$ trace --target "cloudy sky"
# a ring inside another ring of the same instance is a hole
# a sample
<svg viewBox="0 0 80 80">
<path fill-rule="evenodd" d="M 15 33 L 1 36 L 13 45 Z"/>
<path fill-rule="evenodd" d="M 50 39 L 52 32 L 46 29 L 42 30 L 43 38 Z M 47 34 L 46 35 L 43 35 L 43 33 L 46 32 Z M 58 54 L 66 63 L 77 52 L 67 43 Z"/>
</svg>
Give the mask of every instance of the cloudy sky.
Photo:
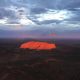
<svg viewBox="0 0 80 80">
<path fill-rule="evenodd" d="M 55 37 L 60 38 L 80 38 L 80 7 L 80 0 L 0 0 L 0 37 L 20 37 L 25 38 L 29 37 L 34 38 L 51 38 Z"/>
</svg>

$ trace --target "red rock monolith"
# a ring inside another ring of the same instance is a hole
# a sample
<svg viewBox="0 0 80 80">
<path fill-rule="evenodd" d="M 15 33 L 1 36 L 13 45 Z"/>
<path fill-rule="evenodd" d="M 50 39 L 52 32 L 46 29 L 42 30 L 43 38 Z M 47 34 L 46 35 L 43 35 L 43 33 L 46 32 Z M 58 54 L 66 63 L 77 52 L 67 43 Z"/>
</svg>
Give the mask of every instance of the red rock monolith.
<svg viewBox="0 0 80 80">
<path fill-rule="evenodd" d="M 26 49 L 30 49 L 41 50 L 51 50 L 56 48 L 56 46 L 57 45 L 46 42 L 41 42 L 32 41 L 28 42 L 21 44 L 20 48 Z"/>
</svg>

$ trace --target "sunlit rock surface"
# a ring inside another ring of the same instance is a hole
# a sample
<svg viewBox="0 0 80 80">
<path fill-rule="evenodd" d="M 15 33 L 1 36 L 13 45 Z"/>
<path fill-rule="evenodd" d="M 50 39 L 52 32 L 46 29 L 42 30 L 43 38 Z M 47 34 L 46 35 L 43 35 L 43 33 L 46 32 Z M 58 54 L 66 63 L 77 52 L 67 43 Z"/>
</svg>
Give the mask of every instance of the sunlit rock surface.
<svg viewBox="0 0 80 80">
<path fill-rule="evenodd" d="M 42 50 L 51 50 L 56 48 L 56 45 L 54 44 L 49 43 L 45 42 L 41 42 L 32 41 L 24 43 L 19 47 L 25 49 L 29 49 Z"/>
</svg>

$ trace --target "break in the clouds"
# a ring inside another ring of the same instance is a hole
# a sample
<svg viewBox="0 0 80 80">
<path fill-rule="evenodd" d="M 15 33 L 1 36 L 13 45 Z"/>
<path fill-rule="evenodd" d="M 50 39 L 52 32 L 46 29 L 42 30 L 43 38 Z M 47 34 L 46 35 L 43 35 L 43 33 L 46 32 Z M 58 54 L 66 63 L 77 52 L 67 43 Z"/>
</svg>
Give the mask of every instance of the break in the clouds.
<svg viewBox="0 0 80 80">
<path fill-rule="evenodd" d="M 16 30 L 14 29 L 21 30 L 28 30 L 28 26 L 29 28 L 29 30 L 34 28 L 36 30 L 38 28 L 37 32 L 39 30 L 47 30 L 45 29 L 49 30 L 49 29 L 53 30 L 52 32 L 56 31 L 57 33 L 60 32 L 65 32 L 65 29 L 67 34 L 67 31 L 75 32 L 73 31 L 77 32 L 77 29 L 79 32 L 80 26 L 80 0 L 0 0 L 0 29 L 5 29 L 9 30 L 13 29 Z M 15 27 L 19 27 L 20 28 L 15 28 Z M 5 27 L 5 28 L 3 27 L 4 25 Z"/>
</svg>

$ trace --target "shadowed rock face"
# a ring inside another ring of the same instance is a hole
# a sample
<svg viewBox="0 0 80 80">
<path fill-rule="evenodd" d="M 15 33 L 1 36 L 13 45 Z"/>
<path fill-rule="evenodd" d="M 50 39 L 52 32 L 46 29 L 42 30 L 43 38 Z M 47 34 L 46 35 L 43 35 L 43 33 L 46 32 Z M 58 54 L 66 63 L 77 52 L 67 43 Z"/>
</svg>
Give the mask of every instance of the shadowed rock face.
<svg viewBox="0 0 80 80">
<path fill-rule="evenodd" d="M 42 50 L 49 50 L 57 48 L 56 47 L 56 45 L 54 44 L 49 43 L 45 42 L 41 42 L 29 41 L 31 42 L 24 43 L 19 47 L 25 49 L 29 49 Z"/>
</svg>

